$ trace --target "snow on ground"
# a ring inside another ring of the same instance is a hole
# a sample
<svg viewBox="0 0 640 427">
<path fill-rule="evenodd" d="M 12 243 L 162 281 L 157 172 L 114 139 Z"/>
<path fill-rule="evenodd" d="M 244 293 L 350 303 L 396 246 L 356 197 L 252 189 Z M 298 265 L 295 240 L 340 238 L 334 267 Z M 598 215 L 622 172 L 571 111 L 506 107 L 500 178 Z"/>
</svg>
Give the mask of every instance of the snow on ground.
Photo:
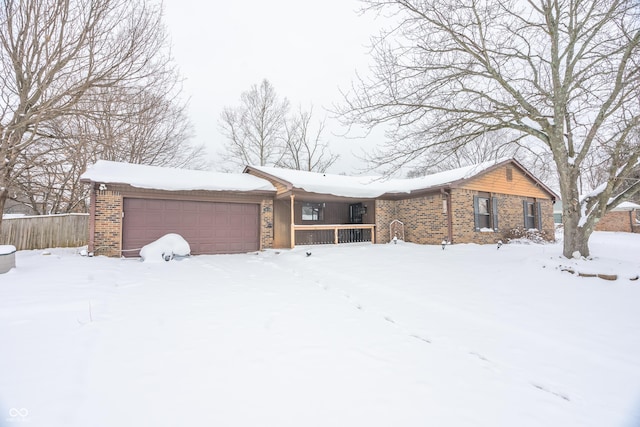
<svg viewBox="0 0 640 427">
<path fill-rule="evenodd" d="M 81 257 L 75 249 L 17 252 L 17 268 L 0 277 L 0 426 L 27 425 L 48 427 L 175 426 L 610 426 L 640 426 L 640 281 L 581 278 L 560 270 L 562 265 L 624 272 L 629 277 L 640 272 L 640 235 L 600 232 L 591 238 L 595 261 L 563 260 L 560 245 L 479 245 L 423 246 L 410 244 L 317 246 L 255 254 L 200 256 L 154 264 L 128 260 Z"/>
</svg>

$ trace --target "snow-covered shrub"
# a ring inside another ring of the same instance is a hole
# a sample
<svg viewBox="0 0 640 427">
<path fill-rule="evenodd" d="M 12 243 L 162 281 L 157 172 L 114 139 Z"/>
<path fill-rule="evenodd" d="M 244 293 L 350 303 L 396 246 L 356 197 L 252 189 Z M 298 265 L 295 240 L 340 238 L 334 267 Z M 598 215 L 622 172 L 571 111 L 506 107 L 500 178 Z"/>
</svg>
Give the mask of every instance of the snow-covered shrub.
<svg viewBox="0 0 640 427">
<path fill-rule="evenodd" d="M 555 240 L 549 236 L 547 232 L 536 229 L 528 229 L 516 227 L 507 231 L 504 236 L 504 240 L 508 243 L 522 243 L 527 244 L 532 243 L 543 244 Z"/>
<path fill-rule="evenodd" d="M 143 247 L 140 251 L 140 256 L 144 262 L 152 262 L 169 261 L 175 257 L 173 256 L 186 256 L 190 255 L 190 247 L 188 242 L 183 237 L 178 234 L 170 233 Z"/>
</svg>

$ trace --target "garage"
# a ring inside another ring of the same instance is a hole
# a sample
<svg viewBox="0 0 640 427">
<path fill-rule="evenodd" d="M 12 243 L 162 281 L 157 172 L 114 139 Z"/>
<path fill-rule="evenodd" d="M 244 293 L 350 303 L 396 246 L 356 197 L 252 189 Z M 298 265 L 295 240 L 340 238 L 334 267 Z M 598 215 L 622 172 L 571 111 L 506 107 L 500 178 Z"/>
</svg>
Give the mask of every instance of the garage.
<svg viewBox="0 0 640 427">
<path fill-rule="evenodd" d="M 260 225 L 259 204 L 253 203 L 215 202 L 136 198 L 127 197 L 123 198 L 122 237 L 122 255 L 130 257 L 139 256 L 139 248 L 168 233 L 178 233 L 188 241 L 193 255 L 206 254 L 239 253 L 255 251 L 260 249 Z"/>
</svg>

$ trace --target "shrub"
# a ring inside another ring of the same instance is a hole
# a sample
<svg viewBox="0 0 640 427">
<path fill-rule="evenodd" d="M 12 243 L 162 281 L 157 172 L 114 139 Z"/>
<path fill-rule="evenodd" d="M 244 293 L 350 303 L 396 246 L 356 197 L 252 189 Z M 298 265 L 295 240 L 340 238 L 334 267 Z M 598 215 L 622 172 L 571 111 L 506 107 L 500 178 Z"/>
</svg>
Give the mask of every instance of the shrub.
<svg viewBox="0 0 640 427">
<path fill-rule="evenodd" d="M 508 243 L 526 243 L 524 244 L 533 243 L 542 244 L 554 241 L 553 236 L 549 236 L 549 234 L 543 230 L 533 229 L 528 229 L 518 227 L 510 229 L 506 232 L 504 236 L 504 240 Z"/>
</svg>

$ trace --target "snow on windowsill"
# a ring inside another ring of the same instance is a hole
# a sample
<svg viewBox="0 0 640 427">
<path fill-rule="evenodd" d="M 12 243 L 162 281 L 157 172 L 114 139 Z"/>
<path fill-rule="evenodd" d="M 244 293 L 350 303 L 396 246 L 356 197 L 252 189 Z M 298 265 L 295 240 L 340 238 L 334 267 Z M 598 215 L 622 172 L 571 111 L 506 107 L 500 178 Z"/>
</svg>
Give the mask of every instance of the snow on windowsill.
<svg viewBox="0 0 640 427">
<path fill-rule="evenodd" d="M 495 230 L 491 228 L 481 228 L 480 227 L 479 232 L 489 233 L 490 231 L 491 233 L 495 232 Z"/>
</svg>

